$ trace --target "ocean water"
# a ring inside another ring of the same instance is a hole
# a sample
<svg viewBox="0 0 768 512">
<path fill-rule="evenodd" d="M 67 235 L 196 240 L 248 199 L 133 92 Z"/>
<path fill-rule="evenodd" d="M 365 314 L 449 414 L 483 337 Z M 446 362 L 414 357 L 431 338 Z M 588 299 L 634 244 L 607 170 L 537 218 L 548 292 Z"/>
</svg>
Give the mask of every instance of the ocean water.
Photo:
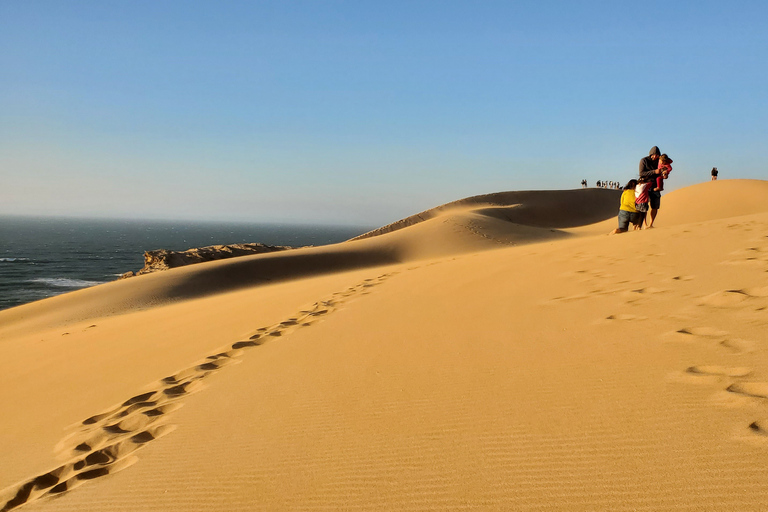
<svg viewBox="0 0 768 512">
<path fill-rule="evenodd" d="M 352 227 L 183 222 L 158 222 L 123 220 L 92 220 L 61 218 L 0 217 L 0 310 L 78 289 L 115 280 L 121 274 L 131 270 L 136 271 L 143 267 L 143 252 L 156 249 L 181 250 L 219 244 L 254 243 L 295 246 L 322 245 L 344 241 L 372 229 L 368 227 Z"/>
</svg>

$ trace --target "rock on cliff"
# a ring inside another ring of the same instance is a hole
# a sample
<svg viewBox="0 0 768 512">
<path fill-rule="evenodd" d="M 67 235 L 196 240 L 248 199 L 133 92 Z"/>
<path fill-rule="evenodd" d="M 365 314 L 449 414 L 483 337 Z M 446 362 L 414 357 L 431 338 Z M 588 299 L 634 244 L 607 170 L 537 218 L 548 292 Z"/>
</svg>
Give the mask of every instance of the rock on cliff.
<svg viewBox="0 0 768 512">
<path fill-rule="evenodd" d="M 120 278 L 125 278 L 197 263 L 248 255 L 287 250 L 294 248 L 287 246 L 272 246 L 256 243 L 248 243 L 244 244 L 218 245 L 189 249 L 185 251 L 174 251 L 162 249 L 144 252 L 144 267 L 137 272 L 130 271 L 122 274 Z"/>
</svg>

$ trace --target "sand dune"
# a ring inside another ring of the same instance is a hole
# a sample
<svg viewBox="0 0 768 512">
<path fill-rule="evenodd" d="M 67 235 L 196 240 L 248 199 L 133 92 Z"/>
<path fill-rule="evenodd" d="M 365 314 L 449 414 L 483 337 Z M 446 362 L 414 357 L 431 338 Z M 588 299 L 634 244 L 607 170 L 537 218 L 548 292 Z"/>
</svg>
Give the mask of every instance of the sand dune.
<svg viewBox="0 0 768 512">
<path fill-rule="evenodd" d="M 768 181 L 758 180 L 724 180 L 713 182 L 707 182 L 671 192 L 666 198 L 664 207 L 665 215 L 675 224 L 706 221 L 751 214 L 757 212 L 763 212 L 767 210 L 766 199 L 768 192 Z"/>
<path fill-rule="evenodd" d="M 674 191 L 663 198 L 657 229 L 609 237 L 619 196 L 611 191 L 584 191 L 594 202 L 590 212 L 578 211 L 558 193 L 530 193 L 529 200 L 475 201 L 453 205 L 366 238 L 333 246 L 203 264 L 130 279 L 0 312 L 0 401 L 5 412 L 0 441 L 0 510 L 317 510 L 321 509 L 672 510 L 763 510 L 768 496 L 768 278 L 768 181 L 725 180 Z"/>
<path fill-rule="evenodd" d="M 297 249 L 284 253 L 272 253 L 198 264 L 193 267 L 177 268 L 125 282 L 110 283 L 41 301 L 2 313 L 5 326 L 17 324 L 20 329 L 27 329 L 27 320 L 31 319 L 39 327 L 41 323 L 50 326 L 73 320 L 120 313 L 238 289 L 360 268 L 372 267 L 464 253 L 569 236 L 568 232 L 557 228 L 586 225 L 615 215 L 617 192 L 599 189 L 568 191 L 532 192 L 511 192 L 478 196 L 455 202 L 427 211 L 423 225 L 416 225 L 410 217 L 392 225 L 410 225 L 408 230 L 384 229 L 375 236 L 373 232 L 347 243 Z M 557 206 L 569 208 L 557 216 Z"/>
<path fill-rule="evenodd" d="M 399 230 L 437 217 L 447 212 L 474 212 L 521 225 L 548 228 L 561 228 L 574 227 L 594 223 L 614 215 L 615 206 L 620 193 L 614 190 L 602 189 L 577 189 L 571 190 L 537 191 L 513 191 L 475 196 L 451 202 L 425 211 L 364 234 L 355 239 L 363 239 Z"/>
</svg>

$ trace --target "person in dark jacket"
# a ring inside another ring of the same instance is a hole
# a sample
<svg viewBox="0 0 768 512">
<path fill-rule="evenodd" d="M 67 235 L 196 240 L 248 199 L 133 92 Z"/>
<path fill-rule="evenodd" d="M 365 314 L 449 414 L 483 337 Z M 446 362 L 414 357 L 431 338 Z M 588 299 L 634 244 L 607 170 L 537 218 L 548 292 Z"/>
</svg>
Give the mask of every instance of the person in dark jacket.
<svg viewBox="0 0 768 512">
<path fill-rule="evenodd" d="M 659 174 L 658 167 L 658 160 L 661 153 L 658 147 L 654 146 L 650 151 L 648 156 L 641 159 L 639 165 L 639 175 L 641 178 L 645 178 L 649 180 L 655 179 L 654 175 Z"/>
<path fill-rule="evenodd" d="M 654 146 L 650 151 L 648 156 L 640 160 L 639 167 L 639 174 L 640 178 L 650 181 L 655 181 L 656 177 L 660 174 L 659 165 L 659 157 L 661 153 L 658 147 Z M 649 191 L 650 205 L 650 222 L 648 225 L 649 229 L 653 227 L 653 223 L 657 215 L 657 212 L 660 207 L 660 201 L 661 191 Z"/>
</svg>

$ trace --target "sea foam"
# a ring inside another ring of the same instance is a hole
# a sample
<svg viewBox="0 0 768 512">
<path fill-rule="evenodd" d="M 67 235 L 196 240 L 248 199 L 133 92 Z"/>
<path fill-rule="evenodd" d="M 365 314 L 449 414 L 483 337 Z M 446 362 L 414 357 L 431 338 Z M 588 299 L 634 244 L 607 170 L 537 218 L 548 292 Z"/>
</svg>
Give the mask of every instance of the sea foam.
<svg viewBox="0 0 768 512">
<path fill-rule="evenodd" d="M 81 288 L 88 287 L 104 283 L 100 281 L 94 281 L 77 279 L 63 278 L 59 277 L 57 278 L 37 278 L 29 280 L 30 283 L 38 283 L 60 288 Z"/>
</svg>

